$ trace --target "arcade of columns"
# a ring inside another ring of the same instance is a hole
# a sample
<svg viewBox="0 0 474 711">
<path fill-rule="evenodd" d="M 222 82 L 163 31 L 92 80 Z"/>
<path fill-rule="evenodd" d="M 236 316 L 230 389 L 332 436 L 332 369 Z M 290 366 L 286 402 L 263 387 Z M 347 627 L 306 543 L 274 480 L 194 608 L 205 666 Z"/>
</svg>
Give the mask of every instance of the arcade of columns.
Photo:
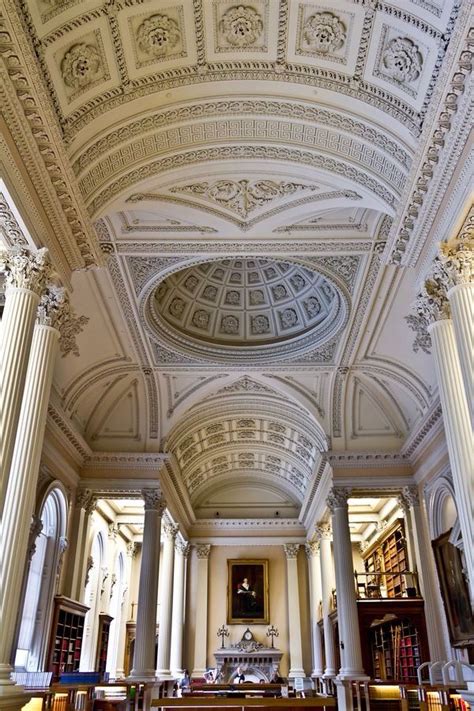
<svg viewBox="0 0 474 711">
<path fill-rule="evenodd" d="M 1 452 L 0 509 L 2 513 L 0 545 L 3 555 L 0 586 L 0 708 L 17 709 L 25 702 L 22 692 L 10 680 L 10 660 L 29 544 L 29 531 L 33 513 L 49 398 L 61 331 L 70 315 L 67 292 L 52 281 L 52 269 L 46 250 L 17 249 L 1 253 L 0 266 L 6 277 L 5 305 L 1 327 L 0 382 L 3 403 Z M 472 321 L 474 297 L 472 240 L 462 239 L 443 244 L 416 304 L 431 338 L 457 505 L 471 595 L 474 601 L 473 521 L 472 502 L 474 442 L 471 424 L 473 401 L 472 357 L 473 349 Z M 149 623 L 156 610 L 162 513 L 166 505 L 159 489 L 144 490 L 145 514 L 137 620 L 135 656 L 131 676 L 136 679 L 175 674 L 182 670 L 182 639 L 185 568 L 188 544 L 180 540 L 175 547 L 177 527 L 166 525 L 162 573 L 168 601 L 162 610 L 157 671 L 154 667 L 154 628 Z M 335 584 L 338 594 L 338 616 L 341 644 L 341 667 L 338 679 L 364 677 L 357 617 L 347 500 L 351 490 L 334 487 L 328 499 L 334 539 Z M 313 675 L 335 676 L 335 652 L 328 617 L 332 587 L 331 536 L 327 522 L 317 527 L 308 547 L 312 605 L 321 594 L 323 609 L 326 669 L 322 669 L 322 648 L 317 635 L 313 635 Z M 428 618 L 437 613 L 433 572 L 422 554 L 427 532 L 416 489 L 409 488 L 402 495 L 411 528 L 408 538 L 422 578 Z M 69 566 L 65 574 L 67 595 L 80 600 L 88 517 L 94 507 L 89 495 L 79 490 L 73 514 L 72 530 L 77 534 L 70 541 L 69 560 L 81 558 L 81 565 Z M 299 608 L 292 604 L 289 611 L 290 647 L 290 677 L 303 676 Z M 207 605 L 199 605 L 196 627 L 193 675 L 200 676 L 207 665 Z M 200 600 L 207 600 L 209 545 L 198 545 L 197 592 Z M 295 573 L 297 545 L 285 545 L 288 570 L 289 599 L 298 599 L 298 579 Z M 439 652 L 435 629 L 431 634 L 430 645 L 433 659 Z"/>
</svg>

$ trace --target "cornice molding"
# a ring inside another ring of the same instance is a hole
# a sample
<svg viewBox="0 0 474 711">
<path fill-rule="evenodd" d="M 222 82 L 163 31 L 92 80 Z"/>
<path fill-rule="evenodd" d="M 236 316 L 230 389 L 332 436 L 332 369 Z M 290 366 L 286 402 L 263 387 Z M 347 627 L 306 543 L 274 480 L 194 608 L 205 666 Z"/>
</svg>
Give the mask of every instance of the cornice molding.
<svg viewBox="0 0 474 711">
<path fill-rule="evenodd" d="M 113 467 L 115 469 L 127 469 L 131 466 L 141 469 L 151 469 L 155 470 L 160 467 L 169 460 L 170 455 L 165 453 L 132 453 L 100 452 L 94 452 L 87 457 L 84 462 L 85 467 L 101 469 Z"/>
<path fill-rule="evenodd" d="M 67 416 L 57 404 L 53 404 L 50 400 L 48 407 L 48 418 L 47 422 L 59 436 L 61 441 L 68 449 L 72 451 L 81 464 L 92 454 L 92 450 L 82 436 L 75 429 Z"/>
<path fill-rule="evenodd" d="M 399 452 L 348 452 L 329 452 L 327 456 L 330 464 L 338 469 L 351 468 L 365 468 L 372 465 L 381 468 L 410 464 L 410 459 Z"/>
<path fill-rule="evenodd" d="M 96 237 L 78 190 L 66 154 L 58 126 L 53 113 L 50 109 L 50 99 L 43 87 L 43 78 L 39 73 L 36 61 L 26 41 L 13 3 L 7 0 L 6 14 L 0 13 L 0 57 L 2 61 L 0 88 L 1 103 L 12 135 L 32 178 L 38 171 L 42 178 L 34 184 L 56 231 L 62 236 L 61 244 L 71 270 L 99 264 L 101 259 Z M 28 126 L 29 134 L 24 130 Z"/>
<path fill-rule="evenodd" d="M 442 428 L 443 424 L 443 418 L 441 405 L 438 398 L 422 419 L 417 425 L 409 434 L 401 450 L 401 454 L 412 462 L 420 457 L 427 443 L 431 440 L 431 436 Z"/>
</svg>

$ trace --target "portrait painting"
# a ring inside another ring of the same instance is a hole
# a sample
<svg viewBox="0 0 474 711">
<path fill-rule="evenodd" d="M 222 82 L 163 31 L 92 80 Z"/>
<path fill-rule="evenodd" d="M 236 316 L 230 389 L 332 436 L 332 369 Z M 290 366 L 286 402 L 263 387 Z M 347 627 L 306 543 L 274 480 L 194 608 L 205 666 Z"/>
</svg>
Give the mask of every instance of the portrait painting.
<svg viewBox="0 0 474 711">
<path fill-rule="evenodd" d="M 453 646 L 465 646 L 474 643 L 474 617 L 470 602 L 469 592 L 466 578 L 463 572 L 463 564 L 460 550 L 449 541 L 451 530 L 432 542 L 440 584 L 442 596 L 447 616 L 450 639 Z"/>
<path fill-rule="evenodd" d="M 269 624 L 268 564 L 268 560 L 228 559 L 228 591 L 227 624 Z"/>
</svg>

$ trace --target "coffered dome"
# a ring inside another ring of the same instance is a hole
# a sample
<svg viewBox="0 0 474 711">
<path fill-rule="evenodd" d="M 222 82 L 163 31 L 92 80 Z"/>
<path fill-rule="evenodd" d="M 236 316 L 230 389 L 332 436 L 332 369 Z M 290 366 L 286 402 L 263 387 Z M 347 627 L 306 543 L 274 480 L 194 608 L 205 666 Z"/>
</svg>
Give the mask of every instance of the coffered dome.
<svg viewBox="0 0 474 711">
<path fill-rule="evenodd" d="M 242 349 L 290 342 L 311 333 L 322 337 L 332 330 L 341 304 L 336 287 L 320 274 L 305 266 L 284 261 L 261 259 L 225 259 L 192 266 L 169 276 L 157 288 L 152 299 L 153 314 L 180 334 L 206 344 L 238 347 Z"/>
</svg>

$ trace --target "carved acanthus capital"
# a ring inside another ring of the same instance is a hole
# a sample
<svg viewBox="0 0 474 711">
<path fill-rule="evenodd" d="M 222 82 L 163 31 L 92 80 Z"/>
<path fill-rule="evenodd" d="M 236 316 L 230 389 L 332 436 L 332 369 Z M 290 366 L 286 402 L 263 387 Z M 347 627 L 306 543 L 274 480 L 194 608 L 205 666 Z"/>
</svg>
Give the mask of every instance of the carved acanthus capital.
<svg viewBox="0 0 474 711">
<path fill-rule="evenodd" d="M 85 583 L 85 587 L 87 586 L 89 581 L 90 575 L 90 573 L 94 566 L 94 560 L 92 556 L 88 556 L 86 567 Z"/>
<path fill-rule="evenodd" d="M 317 540 L 312 540 L 314 541 L 310 541 L 305 544 L 305 551 L 308 558 L 309 559 L 318 555 L 319 555 L 320 551 L 320 542 Z"/>
<path fill-rule="evenodd" d="M 330 522 L 320 522 L 315 528 L 315 534 L 316 538 L 320 541 L 324 539 L 327 540 L 332 540 L 332 528 Z"/>
<path fill-rule="evenodd" d="M 87 489 L 78 489 L 76 493 L 76 497 L 75 501 L 76 507 L 83 508 L 85 511 L 87 516 L 91 515 L 96 508 L 97 502 L 96 497 L 91 490 Z"/>
<path fill-rule="evenodd" d="M 166 506 L 166 502 L 162 494 L 161 490 L 157 489 L 144 489 L 141 491 L 145 504 L 145 511 L 156 511 L 161 517 L 165 510 Z"/>
<path fill-rule="evenodd" d="M 170 540 L 174 541 L 179 531 L 179 525 L 173 523 L 169 520 L 166 520 L 163 525 L 162 528 L 163 535 Z"/>
<path fill-rule="evenodd" d="M 110 523 L 108 526 L 108 538 L 114 541 L 116 541 L 119 533 L 119 526 L 115 523 Z"/>
<path fill-rule="evenodd" d="M 300 544 L 288 543 L 283 545 L 284 551 L 287 559 L 296 559 L 300 548 Z"/>
<path fill-rule="evenodd" d="M 135 542 L 128 542 L 126 548 L 126 555 L 133 559 L 136 555 L 137 551 L 137 547 Z"/>
<path fill-rule="evenodd" d="M 441 263 L 449 281 L 447 285 L 448 289 L 458 285 L 467 284 L 474 282 L 474 239 L 461 239 L 446 243 L 441 243 L 440 248 L 439 259 Z"/>
<path fill-rule="evenodd" d="M 437 321 L 450 318 L 450 308 L 448 299 L 446 295 L 446 289 L 448 284 L 448 280 L 440 262 L 436 262 L 431 275 L 426 281 L 421 291 L 416 300 L 415 308 L 418 314 L 423 319 L 427 326 Z"/>
<path fill-rule="evenodd" d="M 351 493 L 351 489 L 343 487 L 333 487 L 329 493 L 326 502 L 328 507 L 333 514 L 336 508 L 347 508 L 348 504 L 348 500 Z"/>
<path fill-rule="evenodd" d="M 6 280 L 7 287 L 23 288 L 40 295 L 51 275 L 52 267 L 50 262 L 48 250 L 43 248 L 35 252 L 23 247 L 19 248 L 0 252 L 0 272 L 4 272 Z"/>
<path fill-rule="evenodd" d="M 409 507 L 415 507 L 420 505 L 420 502 L 418 488 L 415 486 L 405 486 L 402 491 L 402 496 L 407 503 Z"/>
<path fill-rule="evenodd" d="M 56 328 L 60 332 L 70 317 L 70 309 L 69 298 L 66 290 L 62 287 L 50 284 L 42 295 L 38 306 L 37 315 L 37 320 L 39 324 Z"/>
<path fill-rule="evenodd" d="M 210 554 L 211 546 L 210 544 L 196 544 L 196 552 L 198 559 L 208 559 Z"/>
<path fill-rule="evenodd" d="M 191 547 L 189 543 L 178 537 L 175 542 L 175 550 L 180 553 L 183 557 L 187 558 L 189 554 L 190 550 Z"/>
<path fill-rule="evenodd" d="M 400 493 L 397 497 L 397 502 L 399 506 L 402 510 L 405 515 L 406 516 L 409 512 L 409 503 L 403 494 L 404 493 Z"/>
</svg>

